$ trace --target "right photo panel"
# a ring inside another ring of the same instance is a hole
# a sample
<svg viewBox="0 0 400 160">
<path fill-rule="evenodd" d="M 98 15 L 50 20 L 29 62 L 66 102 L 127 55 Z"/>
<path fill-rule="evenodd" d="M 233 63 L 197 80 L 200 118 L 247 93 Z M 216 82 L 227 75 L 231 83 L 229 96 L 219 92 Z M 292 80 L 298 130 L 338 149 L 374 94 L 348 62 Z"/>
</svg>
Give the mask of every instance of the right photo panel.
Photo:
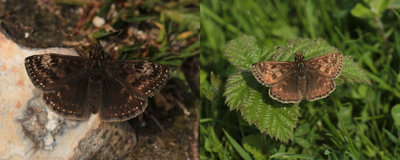
<svg viewBox="0 0 400 160">
<path fill-rule="evenodd" d="M 370 0 L 348 1 L 341 0 L 325 1 L 306 0 L 302 1 L 227 1 L 201 0 L 200 5 L 201 50 L 200 65 L 200 97 L 201 101 L 200 118 L 200 159 L 244 159 L 248 160 L 281 159 L 400 159 L 400 3 L 393 0 Z"/>
</svg>

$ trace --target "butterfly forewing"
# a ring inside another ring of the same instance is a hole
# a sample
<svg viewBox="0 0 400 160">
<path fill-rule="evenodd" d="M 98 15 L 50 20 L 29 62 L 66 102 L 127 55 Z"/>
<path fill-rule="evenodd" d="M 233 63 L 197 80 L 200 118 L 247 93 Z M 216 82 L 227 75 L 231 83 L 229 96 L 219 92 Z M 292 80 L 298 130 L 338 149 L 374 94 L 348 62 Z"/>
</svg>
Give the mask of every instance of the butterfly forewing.
<svg viewBox="0 0 400 160">
<path fill-rule="evenodd" d="M 85 64 L 87 63 L 87 59 L 84 59 L 79 57 L 63 55 L 55 54 L 44 54 L 40 55 L 35 55 L 25 58 L 25 65 L 28 75 L 35 87 L 39 88 L 43 90 L 50 90 L 55 88 L 61 85 L 70 79 L 74 78 L 77 75 L 84 71 L 85 71 Z"/>
<path fill-rule="evenodd" d="M 330 54 L 314 58 L 310 59 L 305 62 L 306 64 L 309 68 L 310 72 L 314 72 L 322 76 L 329 78 L 336 78 L 340 74 L 342 69 L 342 65 L 343 55 L 340 53 L 336 53 L 334 54 Z"/>
<path fill-rule="evenodd" d="M 270 86 L 280 81 L 286 77 L 291 73 L 291 69 L 293 68 L 293 63 L 291 62 L 260 62 L 252 65 L 251 67 L 253 74 L 257 80 L 258 81 L 264 85 L 269 86 Z"/>
<path fill-rule="evenodd" d="M 109 64 L 107 70 L 110 75 L 125 86 L 129 90 L 139 98 L 145 98 L 149 96 L 152 96 L 158 92 L 166 83 L 169 78 L 170 72 L 169 68 L 165 66 L 157 64 L 152 63 L 147 61 L 117 61 Z"/>
<path fill-rule="evenodd" d="M 327 78 L 310 72 L 307 77 L 307 87 L 306 96 L 305 96 L 307 100 L 312 101 L 327 97 L 327 96 L 335 90 L 335 84 L 333 79 Z"/>
</svg>

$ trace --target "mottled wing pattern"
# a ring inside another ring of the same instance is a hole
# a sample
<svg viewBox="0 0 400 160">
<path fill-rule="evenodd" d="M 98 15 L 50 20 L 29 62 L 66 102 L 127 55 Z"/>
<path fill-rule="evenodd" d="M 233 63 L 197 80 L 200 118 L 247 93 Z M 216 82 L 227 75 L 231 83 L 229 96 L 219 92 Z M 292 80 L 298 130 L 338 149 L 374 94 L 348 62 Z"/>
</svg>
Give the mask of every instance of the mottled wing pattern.
<svg viewBox="0 0 400 160">
<path fill-rule="evenodd" d="M 251 69 L 253 74 L 257 80 L 258 81 L 262 84 L 266 86 L 270 86 L 273 85 L 278 82 L 287 77 L 291 71 L 293 67 L 294 63 L 290 62 L 275 62 L 269 61 L 267 62 L 261 62 L 253 64 L 252 63 Z"/>
<path fill-rule="evenodd" d="M 87 76 L 79 75 L 74 78 L 69 80 L 55 89 L 50 91 L 45 91 L 43 94 L 43 99 L 48 106 L 53 111 L 66 118 L 78 120 L 84 120 L 88 119 L 91 113 L 90 108 L 87 104 L 87 98 L 88 80 Z"/>
<path fill-rule="evenodd" d="M 147 61 L 132 61 L 126 60 L 128 61 L 121 61 L 111 62 L 107 66 L 106 72 L 114 78 L 127 89 L 139 98 L 145 98 L 153 95 L 159 92 L 159 91 L 166 83 L 169 78 L 170 72 L 169 68 L 165 66 L 157 64 L 152 63 Z"/>
<path fill-rule="evenodd" d="M 103 93 L 102 98 L 102 106 L 98 109 L 100 109 L 100 117 L 103 121 L 110 122 L 118 122 L 130 119 L 135 117 L 140 114 L 146 109 L 147 105 L 147 98 L 143 99 L 138 97 L 126 87 L 122 84 L 113 78 L 109 77 L 104 77 L 102 87 Z"/>
<path fill-rule="evenodd" d="M 73 78 L 82 71 L 83 71 L 87 60 L 80 57 L 63 55 L 55 54 L 43 54 L 41 55 L 35 55 L 25 58 L 25 65 L 28 75 L 35 87 L 39 88 L 45 91 L 47 90 L 51 90 L 55 88 L 59 85 L 64 83 L 71 78 Z"/>
<path fill-rule="evenodd" d="M 44 91 L 43 98 L 45 102 L 51 110 L 66 118 L 78 120 L 85 120 L 89 118 L 91 113 L 99 113 L 102 120 L 108 122 L 120 122 L 135 117 L 143 112 L 147 106 L 147 97 L 152 96 L 157 93 L 166 83 L 169 78 L 170 72 L 168 67 L 145 61 L 113 61 L 103 60 L 101 51 L 95 51 L 92 59 L 85 59 L 80 57 L 52 54 L 35 55 L 25 58 L 25 64 L 28 75 L 35 86 Z"/>
<path fill-rule="evenodd" d="M 333 79 L 317 75 L 317 74 L 310 72 L 309 72 L 306 78 L 307 79 L 307 83 L 306 96 L 305 96 L 307 100 L 312 101 L 324 98 L 326 97 L 335 90 L 335 84 Z"/>
<path fill-rule="evenodd" d="M 342 68 L 342 65 L 343 57 L 342 53 L 336 53 L 334 54 L 330 54 L 314 58 L 310 59 L 305 62 L 309 69 L 310 69 L 309 72 L 313 72 L 325 77 L 330 78 L 337 78 L 341 72 Z"/>
<path fill-rule="evenodd" d="M 270 97 L 280 102 L 285 103 L 296 103 L 300 102 L 303 98 L 302 91 L 302 87 L 304 83 L 300 82 L 293 72 L 274 85 L 270 87 L 269 92 Z"/>
</svg>

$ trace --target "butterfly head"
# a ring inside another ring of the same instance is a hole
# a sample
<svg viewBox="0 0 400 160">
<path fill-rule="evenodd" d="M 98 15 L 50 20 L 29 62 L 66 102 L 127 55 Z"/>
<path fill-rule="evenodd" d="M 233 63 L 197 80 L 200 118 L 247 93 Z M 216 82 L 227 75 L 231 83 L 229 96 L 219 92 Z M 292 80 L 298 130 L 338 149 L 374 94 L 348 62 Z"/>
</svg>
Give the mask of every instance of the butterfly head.
<svg viewBox="0 0 400 160">
<path fill-rule="evenodd" d="M 296 52 L 295 57 L 295 62 L 303 62 L 304 61 L 304 57 L 301 52 Z"/>
<path fill-rule="evenodd" d="M 94 43 L 93 43 L 90 49 L 89 54 L 90 59 L 96 60 L 100 60 L 104 59 L 104 51 L 101 46 L 100 44 Z"/>
</svg>

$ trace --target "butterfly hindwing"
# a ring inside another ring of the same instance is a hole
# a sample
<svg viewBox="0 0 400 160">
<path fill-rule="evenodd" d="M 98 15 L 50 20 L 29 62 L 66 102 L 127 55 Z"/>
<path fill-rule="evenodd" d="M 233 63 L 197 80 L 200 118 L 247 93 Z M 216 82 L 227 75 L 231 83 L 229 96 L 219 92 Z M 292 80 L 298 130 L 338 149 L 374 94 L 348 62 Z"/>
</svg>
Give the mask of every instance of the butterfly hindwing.
<svg viewBox="0 0 400 160">
<path fill-rule="evenodd" d="M 312 101 L 326 97 L 335 90 L 335 84 L 333 79 L 328 78 L 318 75 L 314 73 L 310 72 L 307 76 L 307 86 L 305 98 L 310 101 Z"/>
<path fill-rule="evenodd" d="M 78 120 L 83 120 L 88 119 L 91 113 L 90 109 L 87 102 L 87 96 L 88 80 L 86 76 L 76 76 L 76 78 L 70 79 L 64 84 L 59 86 L 55 89 L 50 91 L 45 91 L 43 94 L 43 99 L 50 109 L 60 115 L 66 118 Z"/>
<path fill-rule="evenodd" d="M 100 117 L 103 121 L 110 122 L 118 122 L 130 119 L 135 117 L 143 112 L 147 106 L 147 98 L 143 99 L 137 97 L 134 93 L 129 90 L 122 84 L 116 80 L 110 77 L 105 77 L 102 82 L 102 106 L 99 108 L 100 112 Z"/>
<path fill-rule="evenodd" d="M 283 79 L 272 86 L 270 87 L 269 92 L 270 97 L 274 99 L 283 103 L 296 103 L 300 102 L 303 98 L 302 91 L 302 86 L 304 86 L 304 83 L 303 83 L 292 73 Z"/>
</svg>

